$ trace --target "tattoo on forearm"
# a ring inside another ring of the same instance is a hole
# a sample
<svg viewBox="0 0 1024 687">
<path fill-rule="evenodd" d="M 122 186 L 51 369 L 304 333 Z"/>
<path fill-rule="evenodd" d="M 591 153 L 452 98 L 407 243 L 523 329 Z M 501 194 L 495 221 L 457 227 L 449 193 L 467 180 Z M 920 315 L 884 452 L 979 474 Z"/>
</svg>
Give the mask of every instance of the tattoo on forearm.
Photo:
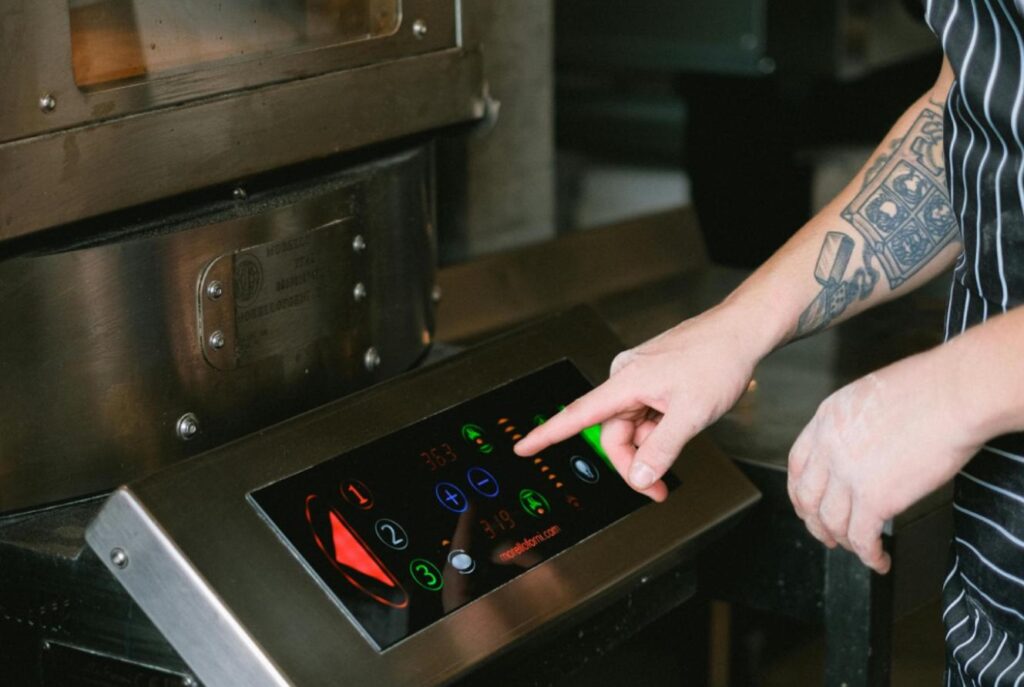
<svg viewBox="0 0 1024 687">
<path fill-rule="evenodd" d="M 942 115 L 929 108 L 924 108 L 898 147 L 872 176 L 867 177 L 863 189 L 842 212 L 842 217 L 854 227 L 878 257 L 890 287 L 894 289 L 911 277 L 953 239 L 956 233 L 956 224 L 948 199 L 945 182 L 942 136 Z"/>
<path fill-rule="evenodd" d="M 796 336 L 804 336 L 825 328 L 854 301 L 868 298 L 879 278 L 879 273 L 874 267 L 875 256 L 870 246 L 865 246 L 863 254 L 863 267 L 856 269 L 849 280 L 843 279 L 856 243 L 849 235 L 839 232 L 828 232 L 815 267 L 815 278 L 823 289 L 801 315 L 798 324 Z"/>
<path fill-rule="evenodd" d="M 946 190 L 942 136 L 942 114 L 925 107 L 905 136 L 893 142 L 891 151 L 880 155 L 867 170 L 863 188 L 841 214 L 863 239 L 863 266 L 856 269 L 851 278 L 844 281 L 845 273 L 854 250 L 855 240 L 848 234 L 834 230 L 826 235 L 815 269 L 815 277 L 823 289 L 801 315 L 795 335 L 799 337 L 824 328 L 854 302 L 868 297 L 879 279 L 878 266 L 885 275 L 890 289 L 895 289 L 907 281 L 954 239 L 957 228 Z"/>
</svg>

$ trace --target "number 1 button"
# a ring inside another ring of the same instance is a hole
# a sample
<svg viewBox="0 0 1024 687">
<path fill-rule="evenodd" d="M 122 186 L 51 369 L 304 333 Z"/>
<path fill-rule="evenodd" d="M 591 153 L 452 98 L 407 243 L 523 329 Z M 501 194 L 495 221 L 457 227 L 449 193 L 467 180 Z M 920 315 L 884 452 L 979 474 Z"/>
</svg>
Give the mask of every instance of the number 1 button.
<svg viewBox="0 0 1024 687">
<path fill-rule="evenodd" d="M 374 501 L 372 493 L 367 486 L 360 481 L 355 479 L 350 479 L 343 482 L 340 488 L 342 496 L 351 504 L 363 510 L 368 510 L 373 507 Z"/>
<path fill-rule="evenodd" d="M 375 531 L 379 539 L 386 545 L 396 550 L 404 550 L 408 545 L 408 538 L 405 531 L 396 521 L 386 518 L 381 518 L 375 524 Z"/>
</svg>

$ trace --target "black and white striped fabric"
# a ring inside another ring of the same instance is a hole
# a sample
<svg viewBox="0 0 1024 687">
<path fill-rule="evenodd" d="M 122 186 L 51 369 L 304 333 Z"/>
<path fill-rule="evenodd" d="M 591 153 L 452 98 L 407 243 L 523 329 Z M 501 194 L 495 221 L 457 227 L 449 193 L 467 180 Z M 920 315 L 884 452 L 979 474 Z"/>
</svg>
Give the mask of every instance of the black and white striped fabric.
<svg viewBox="0 0 1024 687">
<path fill-rule="evenodd" d="M 947 178 L 953 210 L 959 220 L 964 249 L 955 267 L 946 322 L 947 339 L 1024 301 L 1024 47 L 1024 17 L 1021 0 L 929 0 L 926 15 L 957 75 L 947 102 L 944 125 Z M 943 588 L 943 617 L 947 647 L 946 685 L 995 685 L 1024 687 L 1024 434 L 993 439 L 955 478 L 953 560 Z"/>
</svg>

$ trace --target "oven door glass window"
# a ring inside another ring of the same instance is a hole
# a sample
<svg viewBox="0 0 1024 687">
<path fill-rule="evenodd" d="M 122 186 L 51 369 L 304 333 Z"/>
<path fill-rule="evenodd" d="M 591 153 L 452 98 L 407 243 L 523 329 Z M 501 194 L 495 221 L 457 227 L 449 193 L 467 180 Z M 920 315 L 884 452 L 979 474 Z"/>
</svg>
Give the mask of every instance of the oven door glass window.
<svg viewBox="0 0 1024 687">
<path fill-rule="evenodd" d="M 221 2 L 206 0 L 69 0 L 73 70 L 76 83 L 84 89 L 134 79 L 153 78 L 211 63 L 248 60 L 263 56 L 368 40 L 389 35 L 398 30 L 401 0 L 228 0 Z"/>
</svg>

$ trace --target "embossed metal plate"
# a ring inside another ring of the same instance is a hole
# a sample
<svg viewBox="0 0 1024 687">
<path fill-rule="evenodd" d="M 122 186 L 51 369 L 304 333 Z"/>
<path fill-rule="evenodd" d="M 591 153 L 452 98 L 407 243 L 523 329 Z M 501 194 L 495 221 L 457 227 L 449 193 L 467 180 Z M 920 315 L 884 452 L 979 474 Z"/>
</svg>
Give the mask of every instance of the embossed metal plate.
<svg viewBox="0 0 1024 687">
<path fill-rule="evenodd" d="M 198 295 L 201 343 L 206 361 L 220 369 L 232 369 L 311 344 L 351 327 L 355 316 L 352 306 L 355 285 L 363 281 L 365 273 L 365 250 L 353 249 L 356 222 L 351 218 L 339 218 L 300 236 L 290 237 L 246 248 L 215 258 L 200 278 Z"/>
</svg>

